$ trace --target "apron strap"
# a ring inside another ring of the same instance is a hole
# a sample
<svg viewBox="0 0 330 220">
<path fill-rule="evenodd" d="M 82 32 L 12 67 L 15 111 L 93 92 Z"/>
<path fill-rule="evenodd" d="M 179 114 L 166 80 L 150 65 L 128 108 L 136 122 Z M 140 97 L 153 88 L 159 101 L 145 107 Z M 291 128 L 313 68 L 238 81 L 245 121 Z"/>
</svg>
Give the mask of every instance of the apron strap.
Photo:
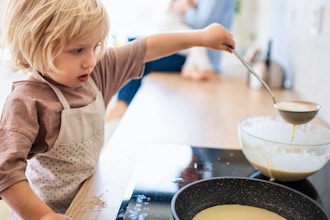
<svg viewBox="0 0 330 220">
<path fill-rule="evenodd" d="M 99 88 L 97 87 L 95 82 L 94 81 L 90 76 L 88 80 L 89 81 L 87 81 L 89 85 L 93 91 L 96 96 L 99 91 Z"/>
<path fill-rule="evenodd" d="M 70 105 L 69 104 L 65 98 L 63 94 L 57 87 L 50 83 L 46 80 L 38 73 L 35 70 L 32 75 L 33 77 L 34 78 L 40 81 L 47 83 L 53 90 L 57 96 L 62 105 L 64 109 L 70 109 Z"/>
</svg>

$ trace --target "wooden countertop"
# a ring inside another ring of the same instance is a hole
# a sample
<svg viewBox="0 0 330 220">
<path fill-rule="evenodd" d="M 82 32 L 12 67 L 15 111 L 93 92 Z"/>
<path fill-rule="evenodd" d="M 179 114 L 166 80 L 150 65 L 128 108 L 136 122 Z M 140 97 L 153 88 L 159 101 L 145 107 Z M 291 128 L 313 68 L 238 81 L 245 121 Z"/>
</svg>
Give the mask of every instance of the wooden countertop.
<svg viewBox="0 0 330 220">
<path fill-rule="evenodd" d="M 240 74 L 224 74 L 220 82 L 197 82 L 185 79 L 178 74 L 154 73 L 144 79 L 143 84 L 118 126 L 109 142 L 103 150 L 96 173 L 84 184 L 66 214 L 76 219 L 115 219 L 126 189 L 132 184 L 134 166 L 143 154 L 146 143 L 162 143 L 185 144 L 193 146 L 204 146 L 218 148 L 240 149 L 237 133 L 237 125 L 240 120 L 249 117 L 267 115 L 277 115 L 270 96 L 265 89 L 255 90 L 248 88 L 245 77 Z M 291 90 L 273 89 L 274 94 L 277 101 L 286 100 L 297 100 L 296 96 Z M 322 120 L 316 117 L 315 122 L 325 124 Z"/>
</svg>

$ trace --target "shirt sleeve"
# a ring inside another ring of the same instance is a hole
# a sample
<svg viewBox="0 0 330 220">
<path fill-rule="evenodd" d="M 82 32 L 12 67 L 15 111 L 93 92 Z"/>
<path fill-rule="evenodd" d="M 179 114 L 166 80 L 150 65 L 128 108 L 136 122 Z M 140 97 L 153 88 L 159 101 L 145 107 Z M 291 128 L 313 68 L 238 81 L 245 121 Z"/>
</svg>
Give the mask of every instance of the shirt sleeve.
<svg viewBox="0 0 330 220">
<path fill-rule="evenodd" d="M 38 153 L 46 152 L 53 144 L 57 137 L 58 132 L 50 132 L 59 130 L 60 122 L 60 116 L 62 108 L 61 103 L 56 101 L 56 96 L 49 87 L 45 84 L 34 82 L 15 82 L 11 93 L 8 97 L 4 105 L 0 121 L 0 192 L 12 185 L 18 182 L 26 179 L 25 172 L 27 165 L 27 160 L 31 158 Z M 39 100 L 37 97 L 41 97 Z"/>
<path fill-rule="evenodd" d="M 7 130 L 0 128 L 0 141 L 2 146 L 0 148 L 0 188 L 0 192 L 4 190 L 10 186 L 18 182 L 26 179 L 25 172 L 27 164 L 26 156 L 27 154 L 23 149 L 29 141 L 26 136 L 20 134 L 16 131 Z"/>
<path fill-rule="evenodd" d="M 27 103 L 21 102 L 20 98 L 16 96 L 14 91 L 8 98 L 4 106 L 0 124 L 0 192 L 14 184 L 25 179 L 25 171 L 27 164 L 27 159 L 32 146 L 32 142 L 36 135 L 39 127 L 36 122 L 35 113 L 32 109 L 29 108 Z"/>
</svg>

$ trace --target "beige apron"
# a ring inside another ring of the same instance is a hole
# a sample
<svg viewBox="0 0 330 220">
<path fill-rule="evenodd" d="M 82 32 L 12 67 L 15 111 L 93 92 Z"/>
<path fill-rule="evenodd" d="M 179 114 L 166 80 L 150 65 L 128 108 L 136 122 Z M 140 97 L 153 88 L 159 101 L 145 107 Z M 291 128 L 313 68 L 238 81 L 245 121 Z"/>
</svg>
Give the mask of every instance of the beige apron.
<svg viewBox="0 0 330 220">
<path fill-rule="evenodd" d="M 38 73 L 34 73 L 33 77 L 41 81 L 48 83 L 58 97 L 63 106 L 61 117 L 61 125 L 59 135 L 51 150 L 45 153 L 36 156 L 28 161 L 28 165 L 26 173 L 29 183 L 35 193 L 56 212 L 64 214 L 84 181 L 94 173 L 100 152 L 103 145 L 104 137 L 104 120 L 105 106 L 103 97 L 91 77 L 87 82 L 96 95 L 95 101 L 84 107 L 71 109 L 62 92 L 55 86 L 51 84 L 41 77 Z"/>
</svg>

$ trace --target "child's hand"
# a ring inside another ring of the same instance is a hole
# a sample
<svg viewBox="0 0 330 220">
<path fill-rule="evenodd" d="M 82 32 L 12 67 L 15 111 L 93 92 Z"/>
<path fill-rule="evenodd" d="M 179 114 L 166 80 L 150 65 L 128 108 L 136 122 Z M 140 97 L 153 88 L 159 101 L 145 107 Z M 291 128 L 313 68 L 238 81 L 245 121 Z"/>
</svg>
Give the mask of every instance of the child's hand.
<svg viewBox="0 0 330 220">
<path fill-rule="evenodd" d="M 235 43 L 233 39 L 233 37 L 230 32 L 227 31 L 222 25 L 215 23 L 213 23 L 201 31 L 203 32 L 202 39 L 202 44 L 206 47 L 218 50 L 225 50 L 230 52 L 232 51 L 230 50 L 235 48 Z"/>
</svg>

